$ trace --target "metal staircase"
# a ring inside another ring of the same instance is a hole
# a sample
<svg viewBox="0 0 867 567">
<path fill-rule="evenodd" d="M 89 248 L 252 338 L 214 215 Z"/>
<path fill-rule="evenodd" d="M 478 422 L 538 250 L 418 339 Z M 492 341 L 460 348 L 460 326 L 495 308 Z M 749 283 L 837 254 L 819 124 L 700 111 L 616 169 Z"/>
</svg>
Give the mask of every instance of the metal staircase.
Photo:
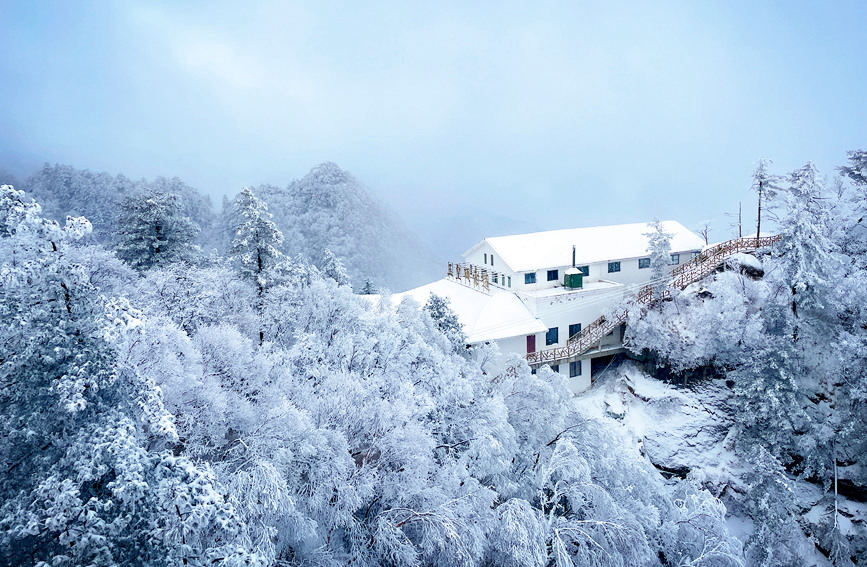
<svg viewBox="0 0 867 567">
<path fill-rule="evenodd" d="M 677 267 L 668 275 L 668 279 L 660 287 L 664 290 L 658 295 L 654 297 L 654 289 L 649 285 L 642 287 L 635 296 L 625 302 L 628 305 L 647 305 L 655 301 L 666 299 L 671 296 L 672 290 L 681 290 L 711 274 L 730 257 L 736 253 L 753 251 L 773 244 L 780 240 L 780 236 L 769 236 L 733 239 L 716 245 L 705 250 L 691 260 Z M 569 338 L 565 346 L 547 349 L 527 354 L 528 364 L 535 365 L 550 363 L 556 363 L 581 356 L 596 345 L 607 335 L 627 320 L 630 307 L 622 307 L 609 317 L 602 316 L 574 335 Z"/>
</svg>

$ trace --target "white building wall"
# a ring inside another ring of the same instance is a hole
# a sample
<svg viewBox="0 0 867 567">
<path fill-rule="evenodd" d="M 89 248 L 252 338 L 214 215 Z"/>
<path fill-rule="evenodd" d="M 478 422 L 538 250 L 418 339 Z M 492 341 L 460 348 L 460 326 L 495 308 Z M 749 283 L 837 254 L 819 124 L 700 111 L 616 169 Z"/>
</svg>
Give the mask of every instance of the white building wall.
<svg viewBox="0 0 867 567">
<path fill-rule="evenodd" d="M 582 392 L 591 386 L 591 362 L 589 358 L 577 360 L 581 374 L 570 378 L 570 362 L 562 362 L 556 371 L 565 379 L 570 390 L 576 394 Z M 519 336 L 493 341 L 499 348 L 499 357 L 491 362 L 498 367 L 504 366 L 510 356 L 516 353 L 522 356 L 526 354 L 526 336 Z M 536 349 L 544 348 L 545 333 L 536 333 Z"/>
<path fill-rule="evenodd" d="M 473 251 L 464 257 L 463 261 L 483 268 L 489 271 L 489 273 L 496 273 L 498 282 L 494 282 L 492 276 L 489 276 L 489 283 L 505 289 L 510 289 L 515 290 L 517 285 L 515 275 L 486 241 L 484 241 Z M 521 283 L 523 283 L 523 276 L 521 276 Z"/>
<path fill-rule="evenodd" d="M 576 266 L 589 266 L 589 275 L 584 278 L 585 283 L 604 280 L 623 285 L 594 290 L 559 294 L 546 297 L 534 297 L 533 291 L 551 289 L 563 285 L 565 272 L 572 264 L 536 270 L 536 284 L 525 284 L 524 272 L 512 272 L 488 243 L 483 241 L 478 247 L 465 257 L 464 261 L 500 274 L 500 286 L 517 292 L 530 310 L 549 328 L 558 327 L 558 342 L 546 346 L 546 333 L 535 334 L 535 351 L 565 346 L 569 338 L 569 325 L 579 323 L 585 328 L 608 309 L 620 304 L 625 298 L 637 292 L 636 286 L 647 283 L 651 278 L 652 268 L 639 268 L 639 258 L 612 259 L 620 262 L 620 272 L 608 272 L 609 261 L 586 264 L 576 257 Z M 573 392 L 578 393 L 589 388 L 591 381 L 591 355 L 577 361 L 581 369 L 580 376 L 570 377 L 570 361 L 561 362 L 557 370 L 564 378 Z M 526 334 L 495 341 L 501 351 L 499 364 L 504 362 L 511 352 L 524 356 L 527 352 Z M 601 341 L 601 350 L 617 348 L 623 343 L 620 329 Z M 679 255 L 679 264 L 689 261 L 698 250 L 672 251 Z M 548 269 L 558 269 L 557 280 L 547 281 Z M 668 271 L 673 270 L 677 265 L 668 265 Z M 503 275 L 511 281 L 501 279 Z"/>
<path fill-rule="evenodd" d="M 590 275 L 585 277 L 585 281 L 608 280 L 629 285 L 644 283 L 650 279 L 652 268 L 638 268 L 640 257 L 621 259 L 613 259 L 609 262 L 620 261 L 620 272 L 608 272 L 609 261 L 590 263 L 581 262 L 579 258 L 576 262 L 576 267 L 588 266 Z M 573 266 L 569 265 L 551 267 L 537 270 L 533 272 L 519 272 L 513 279 L 514 289 L 519 290 L 547 289 L 562 286 L 566 270 Z M 679 263 L 668 265 L 668 271 L 673 270 L 676 266 L 692 259 L 699 250 L 673 251 L 679 256 Z M 536 273 L 536 284 L 525 284 L 524 273 Z M 557 280 L 547 281 L 548 271 L 557 269 Z"/>
</svg>

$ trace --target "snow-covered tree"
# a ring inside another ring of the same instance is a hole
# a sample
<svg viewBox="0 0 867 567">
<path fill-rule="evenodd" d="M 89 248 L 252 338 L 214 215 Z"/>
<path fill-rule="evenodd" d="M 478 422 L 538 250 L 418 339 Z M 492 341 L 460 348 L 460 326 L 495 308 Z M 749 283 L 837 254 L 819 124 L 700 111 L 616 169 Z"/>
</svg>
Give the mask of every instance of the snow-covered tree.
<svg viewBox="0 0 867 567">
<path fill-rule="evenodd" d="M 122 202 L 130 197 L 155 192 L 170 193 L 178 196 L 183 216 L 188 217 L 205 232 L 201 235 L 210 237 L 210 227 L 214 223 L 210 200 L 176 178 L 169 179 L 160 177 L 151 181 L 144 180 L 134 181 L 122 175 L 113 176 L 106 173 L 98 173 L 77 169 L 67 165 L 46 165 L 19 186 L 43 204 L 46 216 L 59 220 L 65 219 L 67 215 L 87 217 L 93 224 L 96 239 L 107 245 L 115 244 L 119 208 Z"/>
<path fill-rule="evenodd" d="M 378 290 L 369 279 L 367 279 L 359 292 L 360 294 L 365 295 L 370 295 L 377 294 Z"/>
<path fill-rule="evenodd" d="M 651 275 L 651 280 L 653 283 L 654 296 L 659 296 L 666 287 L 665 277 L 671 262 L 671 250 L 670 243 L 672 235 L 666 232 L 658 219 L 648 224 L 649 231 L 643 235 L 648 238 L 648 246 L 647 251 L 650 255 Z"/>
<path fill-rule="evenodd" d="M 64 228 L 41 217 L 40 207 L 7 185 L 0 188 L 0 214 L 4 227 L 0 242 L 0 343 L 4 344 L 0 365 L 0 405 L 0 458 L 4 462 L 0 485 L 0 557 L 9 565 L 209 565 L 216 561 L 238 566 L 256 560 L 249 547 L 245 529 L 208 468 L 172 454 L 177 435 L 171 415 L 164 409 L 160 389 L 120 356 L 118 347 L 136 333 L 140 320 L 125 300 L 106 300 L 89 282 L 83 268 L 71 262 L 67 254 L 72 242 L 91 228 L 85 219 L 68 219 Z"/>
<path fill-rule="evenodd" d="M 848 151 L 848 164 L 839 168 L 840 173 L 847 177 L 857 186 L 863 189 L 867 189 L 867 151 L 861 150 Z"/>
<path fill-rule="evenodd" d="M 319 269 L 323 275 L 333 280 L 339 285 L 349 285 L 350 281 L 349 276 L 341 260 L 337 257 L 327 248 L 323 255 L 323 259 Z"/>
<path fill-rule="evenodd" d="M 233 217 L 235 222 L 234 233 L 229 252 L 231 260 L 235 263 L 243 279 L 254 284 L 258 296 L 257 305 L 260 314 L 262 310 L 265 292 L 274 282 L 272 278 L 274 269 L 285 259 L 280 249 L 284 237 L 273 221 L 267 205 L 256 197 L 250 189 L 245 187 L 235 200 L 234 204 L 235 208 Z M 259 330 L 260 343 L 264 340 L 264 330 Z"/>
<path fill-rule="evenodd" d="M 141 271 L 183 260 L 191 260 L 197 252 L 194 242 L 199 229 L 189 218 L 183 214 L 178 196 L 170 193 L 153 192 L 143 195 L 134 195 L 126 198 L 121 204 L 121 215 L 118 221 L 118 242 L 116 247 L 118 256 L 132 267 Z"/>
<path fill-rule="evenodd" d="M 740 549 L 726 530 L 725 509 L 715 497 L 690 482 L 663 479 L 634 442 L 578 407 L 564 378 L 544 367 L 535 374 L 517 354 L 499 364 L 495 345 L 466 349 L 458 320 L 443 299 L 432 297 L 424 308 L 408 298 L 395 306 L 386 298 L 373 304 L 299 257 L 288 259 L 279 252 L 280 236 L 264 205 L 248 190 L 236 199 L 233 259 L 157 267 L 128 281 L 99 247 L 71 246 L 71 236 L 85 230 L 85 221 L 71 221 L 67 230 L 45 221 L 14 192 L 0 193 L 0 315 L 2 431 L 0 458 L 18 466 L 0 481 L 0 555 L 18 563 L 95 564 L 197 564 L 409 566 L 566 565 L 697 565 L 724 567 L 739 565 Z"/>
<path fill-rule="evenodd" d="M 861 416 L 867 398 L 867 376 L 864 372 L 867 335 L 864 330 L 867 272 L 862 256 L 863 244 L 857 196 L 847 197 L 842 204 L 824 188 L 817 170 L 810 163 L 781 178 L 760 170 L 765 201 L 780 229 L 781 242 L 759 253 L 764 274 L 749 276 L 732 272 L 721 273 L 676 295 L 673 301 L 630 318 L 627 341 L 632 349 L 658 353 L 660 363 L 679 373 L 711 367 L 710 375 L 724 375 L 730 398 L 721 411 L 731 419 L 730 444 L 746 465 L 728 481 L 749 496 L 730 499 L 756 528 L 745 542 L 749 561 L 763 565 L 789 565 L 804 561 L 813 545 L 803 545 L 809 536 L 837 564 L 846 564 L 867 549 L 867 532 L 849 521 L 853 509 L 837 488 L 844 483 L 867 487 L 867 478 L 855 464 L 867 448 L 867 428 Z M 850 154 L 850 169 L 858 174 L 858 156 Z M 849 180 L 857 187 L 858 175 Z"/>
<path fill-rule="evenodd" d="M 303 177 L 293 181 L 284 187 L 264 185 L 253 188 L 256 195 L 267 203 L 277 225 L 286 237 L 281 251 L 290 256 L 302 254 L 315 266 L 322 270 L 325 250 L 330 250 L 343 264 L 352 282 L 363 282 L 366 278 L 379 288 L 406 289 L 438 278 L 442 264 L 422 242 L 404 226 L 399 217 L 348 172 L 330 161 L 315 167 Z"/>
<path fill-rule="evenodd" d="M 450 307 L 448 299 L 432 293 L 423 308 L 430 316 L 435 323 L 438 329 L 447 337 L 453 348 L 457 352 L 461 352 L 465 350 L 466 340 L 466 336 L 456 314 Z"/>
</svg>

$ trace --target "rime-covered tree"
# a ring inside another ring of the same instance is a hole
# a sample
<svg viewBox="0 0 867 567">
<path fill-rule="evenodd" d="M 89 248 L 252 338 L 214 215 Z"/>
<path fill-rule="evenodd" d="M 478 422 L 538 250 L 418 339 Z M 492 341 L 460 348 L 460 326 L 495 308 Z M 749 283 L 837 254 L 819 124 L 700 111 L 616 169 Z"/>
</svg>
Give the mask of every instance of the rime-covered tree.
<svg viewBox="0 0 867 567">
<path fill-rule="evenodd" d="M 122 175 L 113 176 L 103 172 L 94 172 L 65 165 L 46 165 L 23 183 L 23 188 L 43 205 L 46 216 L 62 221 L 67 215 L 87 217 L 93 224 L 97 240 L 107 245 L 115 245 L 118 215 L 118 209 L 123 201 L 133 196 L 147 194 L 153 192 L 170 193 L 178 196 L 183 216 L 187 216 L 205 232 L 201 236 L 209 236 L 214 217 L 209 199 L 178 179 L 159 177 L 153 180 L 134 181 Z"/>
<path fill-rule="evenodd" d="M 328 249 L 340 259 L 353 282 L 362 282 L 368 278 L 375 286 L 396 289 L 406 289 L 438 278 L 440 263 L 426 245 L 404 226 L 399 217 L 348 172 L 333 163 L 327 162 L 315 167 L 306 175 L 284 187 L 264 185 L 253 188 L 256 195 L 267 203 L 277 225 L 286 238 L 281 251 L 291 256 L 303 253 L 317 268 L 323 268 L 324 251 Z"/>
<path fill-rule="evenodd" d="M 107 300 L 89 283 L 86 272 L 69 258 L 71 243 L 91 229 L 85 218 L 68 219 L 64 228 L 41 217 L 39 206 L 8 186 L 0 187 L 0 274 L 0 343 L 4 344 L 0 365 L 0 461 L 0 556 L 7 565 L 205 565 L 218 561 L 238 566 L 257 559 L 249 551 L 245 529 L 210 471 L 172 453 L 178 439 L 171 415 L 164 408 L 159 388 L 121 353 L 125 344 L 135 343 L 140 320 L 125 300 Z"/>
<path fill-rule="evenodd" d="M 178 195 L 168 193 L 152 192 L 147 194 L 130 196 L 121 203 L 121 215 L 118 220 L 118 241 L 116 248 L 118 256 L 134 268 L 141 271 L 179 261 L 190 260 L 196 255 L 197 249 L 194 242 L 199 229 L 183 212 Z"/>
<path fill-rule="evenodd" d="M 661 222 L 658 219 L 648 224 L 650 231 L 644 234 L 648 239 L 648 251 L 650 255 L 651 277 L 653 284 L 654 295 L 660 295 L 666 286 L 664 279 L 671 261 L 671 249 L 670 245 L 672 234 L 665 232 Z"/>
<path fill-rule="evenodd" d="M 345 286 L 350 285 L 350 279 L 342 261 L 327 248 L 323 254 L 323 258 L 319 270 L 325 276 L 335 281 L 338 285 Z"/>
<path fill-rule="evenodd" d="M 757 222 L 756 237 L 761 237 L 761 225 L 763 209 L 764 204 L 763 200 L 768 194 L 768 192 L 773 190 L 777 187 L 778 177 L 768 170 L 772 163 L 769 159 L 760 159 L 755 168 L 752 177 L 752 190 L 756 191 L 757 199 Z"/>
<path fill-rule="evenodd" d="M 370 295 L 377 294 L 378 290 L 376 286 L 368 279 L 367 279 L 361 289 L 359 293 L 363 295 Z"/>
<path fill-rule="evenodd" d="M 448 299 L 432 293 L 423 308 L 429 315 L 436 325 L 440 332 L 447 337 L 453 348 L 457 352 L 461 352 L 465 349 L 466 337 L 457 316 L 454 311 L 450 308 Z"/>
<path fill-rule="evenodd" d="M 867 191 L 867 151 L 861 150 L 848 151 L 848 164 L 840 167 L 839 171 L 852 182 L 863 191 Z"/>
<path fill-rule="evenodd" d="M 783 182 L 768 191 L 771 209 L 780 228 L 781 242 L 774 247 L 774 252 L 778 257 L 784 280 L 788 282 L 791 295 L 790 307 L 795 320 L 794 337 L 797 338 L 798 328 L 797 320 L 805 315 L 812 315 L 823 319 L 834 310 L 829 303 L 834 298 L 833 287 L 834 278 L 840 275 L 841 259 L 837 253 L 837 246 L 832 240 L 832 222 L 828 198 L 817 171 L 811 162 L 787 175 Z"/>
<path fill-rule="evenodd" d="M 867 399 L 865 309 L 867 281 L 857 203 L 857 175 L 851 179 L 856 195 L 842 205 L 825 189 L 815 168 L 810 163 L 780 178 L 766 170 L 760 171 L 765 201 L 779 228 L 780 242 L 757 253 L 764 268 L 762 277 L 726 272 L 703 281 L 701 289 L 689 288 L 670 301 L 635 317 L 629 321 L 627 341 L 634 350 L 656 351 L 662 364 L 678 372 L 712 367 L 725 378 L 730 397 L 722 407 L 733 424 L 728 438 L 745 467 L 729 481 L 751 487 L 748 498 L 733 497 L 732 503 L 750 518 L 755 528 L 745 543 L 750 561 L 760 565 L 791 565 L 805 557 L 803 542 L 808 537 L 840 565 L 867 552 L 867 531 L 848 521 L 844 497 L 837 488 L 844 482 L 860 487 L 867 486 L 861 463 L 867 447 L 867 424 L 862 416 Z M 803 515 L 800 508 L 811 508 L 810 514 Z M 860 169 L 856 157 L 851 170 Z M 805 496 L 816 490 L 819 496 Z"/>
<path fill-rule="evenodd" d="M 233 236 L 229 253 L 242 278 L 254 284 L 257 294 L 257 308 L 261 314 L 265 291 L 273 284 L 273 270 L 285 259 L 280 249 L 284 237 L 271 218 L 267 204 L 257 198 L 250 189 L 245 187 L 235 200 L 233 217 L 234 223 Z M 259 330 L 260 344 L 264 339 L 264 330 Z"/>
</svg>

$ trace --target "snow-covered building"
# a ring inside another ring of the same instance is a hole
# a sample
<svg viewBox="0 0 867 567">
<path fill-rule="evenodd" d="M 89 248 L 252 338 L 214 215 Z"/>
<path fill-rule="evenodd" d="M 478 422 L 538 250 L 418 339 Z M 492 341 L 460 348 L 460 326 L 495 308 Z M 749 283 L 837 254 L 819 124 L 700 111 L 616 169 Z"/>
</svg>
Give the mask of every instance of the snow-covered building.
<svg viewBox="0 0 867 567">
<path fill-rule="evenodd" d="M 523 355 L 564 346 L 585 327 L 652 280 L 648 234 L 654 229 L 646 222 L 620 225 L 569 229 L 486 238 L 463 253 L 463 261 L 450 264 L 446 278 L 393 296 L 395 302 L 408 295 L 423 305 L 432 293 L 448 299 L 464 329 L 469 344 L 496 342 L 502 353 L 519 353 Z M 566 376 L 573 391 L 578 392 L 590 387 L 591 359 L 618 353 L 622 350 L 622 328 L 618 327 L 587 350 L 575 356 L 558 355 L 548 363 L 552 369 Z M 662 221 L 662 229 L 671 235 L 669 271 L 700 253 L 705 243 L 701 238 L 676 221 Z"/>
</svg>

